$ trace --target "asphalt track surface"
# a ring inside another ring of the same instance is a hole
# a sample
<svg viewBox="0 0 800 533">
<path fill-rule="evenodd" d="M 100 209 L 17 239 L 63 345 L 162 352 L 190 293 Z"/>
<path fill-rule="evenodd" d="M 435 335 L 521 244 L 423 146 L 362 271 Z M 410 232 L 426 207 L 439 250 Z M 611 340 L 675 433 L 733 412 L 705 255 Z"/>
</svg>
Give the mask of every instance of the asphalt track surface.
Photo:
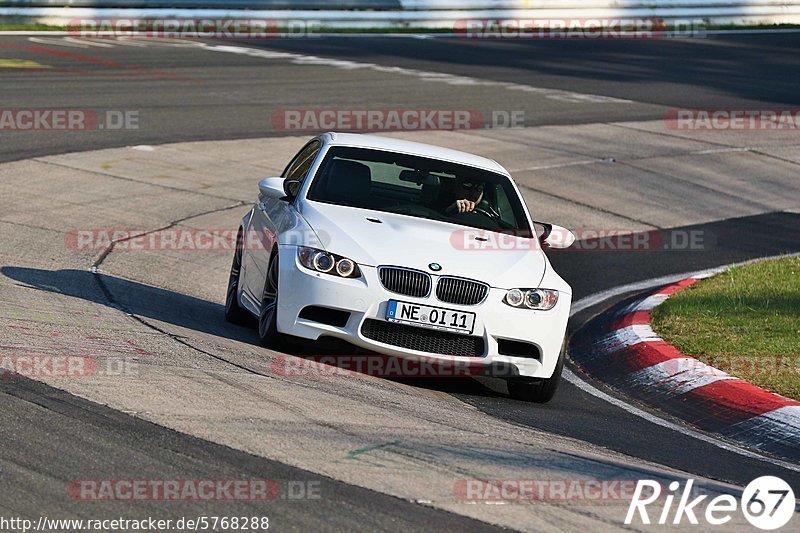
<svg viewBox="0 0 800 533">
<path fill-rule="evenodd" d="M 465 76 L 623 100 L 584 106 L 563 98 L 510 101 L 491 90 L 414 80 L 387 87 L 381 72 L 279 64 L 260 69 L 248 56 L 195 51 L 189 46 L 64 46 L 17 37 L 0 39 L 0 57 L 35 61 L 42 69 L 0 68 L 0 88 L 3 108 L 83 108 L 95 110 L 137 110 L 141 127 L 125 131 L 0 133 L 0 161 L 13 161 L 53 154 L 122 146 L 196 140 L 231 139 L 297 134 L 270 127 L 274 111 L 307 107 L 368 108 L 410 107 L 496 110 L 525 109 L 526 126 L 555 125 L 661 119 L 670 107 L 755 109 L 797 107 L 800 102 L 799 36 L 791 34 L 641 42 L 478 42 L 437 39 L 378 39 L 345 38 L 239 43 L 247 46 Z M 310 507 L 287 501 L 270 506 L 270 519 L 299 529 L 365 530 L 404 529 L 481 530 L 491 525 L 348 484 L 167 429 L 33 381 L 15 378 L 0 381 L 0 429 L 6 449 L 1 479 L 4 494 L 14 493 L 0 504 L 4 514 L 55 514 L 70 507 L 54 496 L 79 468 L 101 471 L 110 464 L 141 478 L 164 477 L 165 470 L 196 474 L 197 478 L 266 477 L 277 479 L 320 479 L 327 497 Z M 437 383 L 412 381 L 410 385 L 451 395 L 500 420 L 575 439 L 659 465 L 740 486 L 761 475 L 775 474 L 800 487 L 798 473 L 724 450 L 671 429 L 659 427 L 563 382 L 553 402 L 533 408 L 472 380 Z M 787 252 L 800 252 L 797 213 L 768 212 L 679 227 L 704 231 L 716 239 L 711 249 L 693 253 L 562 252 L 551 255 L 554 266 L 574 287 L 576 299 L 631 282 Z M 90 278 L 89 273 L 64 274 L 45 281 L 35 270 L 14 267 L 11 259 L 3 259 L 3 274 L 15 281 L 92 300 L 83 290 Z M 183 319 L 192 330 L 217 329 L 218 303 Z M 162 319 L 191 303 L 179 294 L 166 294 L 157 318 Z M 174 503 L 152 502 L 138 506 L 139 511 L 177 510 Z M 26 472 L 48 472 L 48 482 L 26 483 Z M 570 326 L 575 329 L 599 308 L 579 312 Z M 220 503 L 207 507 L 207 514 L 231 510 Z M 129 294 L 143 289 L 127 284 L 122 292 Z"/>
<path fill-rule="evenodd" d="M 184 47 L 160 46 L 156 55 L 151 47 L 64 46 L 62 39 L 40 38 L 36 43 L 20 37 L 0 39 L 0 57 L 32 61 L 47 67 L 44 71 L 2 68 L 0 80 L 4 107 L 65 107 L 98 110 L 137 110 L 141 123 L 138 131 L 100 131 L 85 135 L 63 133 L 17 136 L 10 142 L 0 142 L 0 162 L 40 155 L 141 143 L 155 144 L 204 139 L 233 139 L 287 134 L 270 126 L 273 112 L 283 109 L 322 108 L 421 108 L 432 109 L 525 110 L 525 125 L 562 124 L 661 119 L 669 108 L 770 109 L 799 107 L 800 63 L 796 50 L 800 47 L 800 33 L 638 41 L 577 41 L 479 42 L 464 39 L 362 38 L 343 37 L 239 43 L 246 46 L 425 70 L 631 100 L 637 104 L 586 106 L 552 98 L 533 104 L 523 92 L 514 98 L 499 98 L 490 90 L 477 94 L 470 86 L 448 85 L 446 92 L 434 83 L 397 83 L 387 87 L 384 75 L 342 69 L 326 76 L 323 84 L 312 64 L 303 69 L 280 67 L 256 68 L 249 57 L 192 53 Z"/>
</svg>

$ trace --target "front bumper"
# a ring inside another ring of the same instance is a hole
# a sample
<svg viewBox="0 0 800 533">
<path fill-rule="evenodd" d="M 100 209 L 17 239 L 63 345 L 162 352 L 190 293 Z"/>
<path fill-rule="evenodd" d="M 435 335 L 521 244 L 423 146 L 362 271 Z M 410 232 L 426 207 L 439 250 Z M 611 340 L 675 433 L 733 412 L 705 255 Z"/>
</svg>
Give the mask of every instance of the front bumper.
<svg viewBox="0 0 800 533">
<path fill-rule="evenodd" d="M 296 246 L 281 247 L 279 276 L 280 284 L 277 327 L 280 332 L 302 338 L 316 340 L 324 336 L 342 339 L 362 348 L 382 354 L 407 358 L 422 358 L 475 365 L 480 364 L 497 369 L 499 374 L 541 378 L 549 378 L 555 369 L 565 335 L 572 295 L 562 291 L 555 307 L 547 312 L 513 308 L 502 302 L 507 290 L 491 288 L 486 299 L 478 305 L 463 306 L 439 301 L 434 294 L 424 298 L 417 298 L 390 292 L 382 286 L 375 267 L 359 265 L 363 277 L 356 279 L 347 279 L 312 271 L 302 266 L 297 259 Z M 364 335 L 365 320 L 385 321 L 387 303 L 391 299 L 476 313 L 473 335 L 482 339 L 482 354 L 470 357 L 427 352 L 378 341 Z M 299 317 L 301 311 L 308 306 L 316 306 L 348 312 L 350 316 L 343 328 Z M 538 357 L 517 357 L 499 353 L 498 343 L 500 339 L 530 343 L 538 349 Z M 435 284 L 437 276 L 432 275 Z"/>
</svg>

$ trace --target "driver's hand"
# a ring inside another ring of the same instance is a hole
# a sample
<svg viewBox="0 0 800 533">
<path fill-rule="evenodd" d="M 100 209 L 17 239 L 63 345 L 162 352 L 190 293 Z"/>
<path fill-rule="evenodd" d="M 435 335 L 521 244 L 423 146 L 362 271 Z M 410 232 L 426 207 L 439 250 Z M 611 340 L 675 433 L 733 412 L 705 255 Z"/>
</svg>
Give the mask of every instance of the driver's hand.
<svg viewBox="0 0 800 533">
<path fill-rule="evenodd" d="M 476 206 L 475 202 L 470 201 L 465 199 L 461 199 L 455 201 L 447 210 L 460 213 L 470 212 L 474 210 Z"/>
</svg>

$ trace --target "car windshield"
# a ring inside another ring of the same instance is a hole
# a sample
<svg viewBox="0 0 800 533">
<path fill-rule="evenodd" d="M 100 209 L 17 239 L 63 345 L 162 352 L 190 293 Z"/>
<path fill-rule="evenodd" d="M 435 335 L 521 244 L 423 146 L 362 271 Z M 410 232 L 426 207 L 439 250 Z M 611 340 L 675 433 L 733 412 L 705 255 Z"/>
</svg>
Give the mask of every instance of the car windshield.
<svg viewBox="0 0 800 533">
<path fill-rule="evenodd" d="M 501 174 L 464 165 L 417 156 L 371 149 L 348 147 L 333 147 L 328 152 L 311 186 L 307 199 L 339 205 L 362 208 L 448 222 L 475 228 L 497 231 L 512 231 L 526 236 L 530 230 L 520 199 L 509 178 Z"/>
</svg>

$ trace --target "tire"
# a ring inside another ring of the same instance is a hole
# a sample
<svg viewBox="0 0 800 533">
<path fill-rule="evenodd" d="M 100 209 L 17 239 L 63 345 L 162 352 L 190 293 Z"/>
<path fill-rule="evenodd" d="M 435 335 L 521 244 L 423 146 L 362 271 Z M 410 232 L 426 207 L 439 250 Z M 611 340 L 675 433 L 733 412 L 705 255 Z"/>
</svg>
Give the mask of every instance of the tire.
<svg viewBox="0 0 800 533">
<path fill-rule="evenodd" d="M 240 306 L 238 299 L 238 292 L 240 280 L 242 260 L 242 234 L 241 229 L 237 235 L 236 246 L 230 272 L 226 296 L 225 311 L 225 320 L 231 323 L 239 325 L 248 325 L 252 324 L 252 315 Z"/>
<path fill-rule="evenodd" d="M 550 378 L 530 380 L 520 379 L 507 380 L 508 391 L 511 397 L 517 400 L 538 403 L 547 403 L 552 399 L 558 387 L 560 380 L 563 368 L 567 345 L 567 340 L 565 337 L 557 364 L 551 377 Z"/>
<path fill-rule="evenodd" d="M 277 305 L 279 284 L 279 258 L 276 250 L 270 259 L 261 301 L 261 306 L 258 323 L 258 334 L 261 345 L 270 349 L 279 350 L 285 348 L 286 344 L 286 336 L 280 333 L 277 329 L 277 315 L 278 309 Z"/>
</svg>

